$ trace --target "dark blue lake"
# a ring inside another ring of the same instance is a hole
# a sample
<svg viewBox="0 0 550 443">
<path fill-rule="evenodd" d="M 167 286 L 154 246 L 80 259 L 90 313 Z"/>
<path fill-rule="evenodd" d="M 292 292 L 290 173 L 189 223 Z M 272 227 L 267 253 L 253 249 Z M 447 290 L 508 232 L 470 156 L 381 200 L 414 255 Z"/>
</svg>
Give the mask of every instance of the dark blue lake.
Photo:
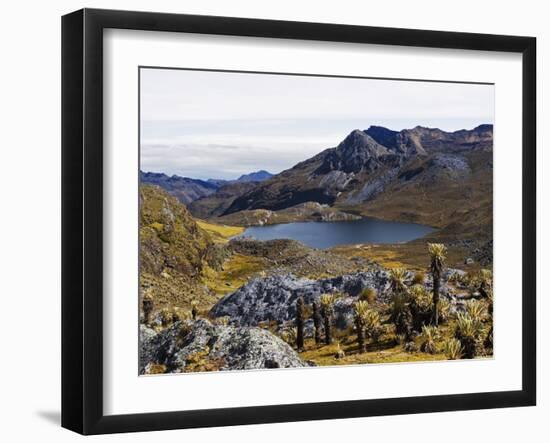
<svg viewBox="0 0 550 443">
<path fill-rule="evenodd" d="M 394 222 L 366 217 L 360 220 L 350 221 L 328 222 L 297 222 L 291 223 L 249 227 L 239 237 L 249 237 L 257 240 L 290 239 L 299 241 L 311 247 L 323 249 L 345 244 L 352 244 L 373 243 L 377 244 L 406 242 L 423 236 L 436 230 L 431 227 L 414 223 Z"/>
</svg>

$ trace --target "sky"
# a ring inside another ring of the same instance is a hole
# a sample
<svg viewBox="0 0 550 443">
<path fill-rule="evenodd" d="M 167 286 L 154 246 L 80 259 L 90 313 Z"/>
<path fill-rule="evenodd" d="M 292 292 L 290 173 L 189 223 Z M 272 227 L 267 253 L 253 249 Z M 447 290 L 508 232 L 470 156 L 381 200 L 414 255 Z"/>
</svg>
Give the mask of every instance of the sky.
<svg viewBox="0 0 550 443">
<path fill-rule="evenodd" d="M 323 77 L 142 68 L 140 72 L 140 170 L 201 179 L 234 179 L 243 174 L 263 169 L 273 173 L 278 173 L 328 148 L 336 146 L 354 129 L 366 129 L 373 124 L 395 130 L 408 129 L 418 125 L 450 131 L 472 128 L 484 123 L 493 123 L 494 107 L 494 86 L 487 85 L 369 79 L 332 78 Z"/>
</svg>

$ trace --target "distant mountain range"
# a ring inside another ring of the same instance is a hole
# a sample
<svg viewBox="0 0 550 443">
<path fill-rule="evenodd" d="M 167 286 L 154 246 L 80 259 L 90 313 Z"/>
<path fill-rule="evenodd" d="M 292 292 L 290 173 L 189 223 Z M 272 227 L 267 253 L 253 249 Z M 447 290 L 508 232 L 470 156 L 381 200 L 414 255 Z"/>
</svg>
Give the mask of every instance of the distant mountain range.
<svg viewBox="0 0 550 443">
<path fill-rule="evenodd" d="M 237 198 L 226 211 L 224 215 L 247 209 L 267 209 L 278 210 L 309 201 L 330 204 L 354 205 L 368 202 L 393 185 L 401 185 L 412 180 L 428 180 L 433 183 L 436 178 L 451 177 L 456 179 L 468 176 L 471 168 L 467 161 L 467 154 L 474 152 L 492 150 L 492 125 L 482 125 L 470 131 L 458 131 L 450 133 L 439 130 L 420 127 L 398 132 L 375 126 L 365 130 L 353 130 L 337 147 L 328 149 L 298 164 Z"/>
<path fill-rule="evenodd" d="M 358 215 L 370 215 L 394 220 L 413 221 L 443 228 L 451 225 L 454 232 L 489 232 L 492 225 L 492 167 L 493 125 L 485 124 L 472 129 L 450 132 L 418 126 L 412 129 L 396 131 L 374 125 L 365 130 L 354 130 L 337 146 L 323 151 L 268 179 L 246 188 L 224 189 L 221 197 L 221 190 L 194 201 L 190 208 L 192 214 L 205 218 L 233 216 L 243 211 L 264 210 L 279 211 L 309 202 L 315 202 Z"/>
<path fill-rule="evenodd" d="M 264 170 L 259 170 L 261 171 L 254 172 L 247 174 L 242 175 L 235 181 L 240 182 L 261 182 L 266 180 L 272 177 L 274 175 Z"/>
<path fill-rule="evenodd" d="M 196 200 L 216 193 L 219 189 L 225 186 L 236 183 L 257 183 L 271 178 L 274 175 L 264 170 L 260 170 L 252 173 L 241 175 L 238 179 L 234 180 L 210 179 L 206 180 L 194 179 L 175 175 L 169 176 L 163 173 L 147 172 L 140 171 L 140 179 L 143 184 L 151 184 L 159 186 L 179 199 L 179 201 L 187 205 Z"/>
<path fill-rule="evenodd" d="M 418 126 L 414 128 L 397 131 L 378 126 L 372 126 L 365 130 L 353 130 L 341 143 L 297 164 L 275 176 L 263 170 L 243 175 L 236 180 L 199 180 L 153 173 L 141 173 L 142 182 L 159 185 L 187 205 L 194 217 L 246 225 L 255 217 L 265 218 L 263 213 L 254 214 L 256 210 L 285 211 L 285 220 L 291 213 L 287 209 L 310 203 L 325 205 L 337 211 L 363 216 L 368 215 L 387 219 L 418 222 L 445 229 L 454 234 L 492 236 L 492 211 L 493 125 L 485 124 L 472 129 L 450 132 Z M 309 215 L 297 210 L 301 220 Z"/>
</svg>

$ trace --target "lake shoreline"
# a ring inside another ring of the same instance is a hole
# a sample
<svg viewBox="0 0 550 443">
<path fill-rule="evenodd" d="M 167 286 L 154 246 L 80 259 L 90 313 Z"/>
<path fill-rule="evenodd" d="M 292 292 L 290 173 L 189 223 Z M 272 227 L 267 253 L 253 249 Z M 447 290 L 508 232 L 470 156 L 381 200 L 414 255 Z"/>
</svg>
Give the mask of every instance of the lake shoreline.
<svg viewBox="0 0 550 443">
<path fill-rule="evenodd" d="M 391 221 L 365 216 L 357 220 L 341 221 L 304 221 L 254 226 L 247 227 L 244 232 L 230 238 L 233 239 L 242 239 L 249 238 L 260 241 L 264 240 L 287 239 L 299 241 L 310 247 L 321 249 L 327 249 L 338 246 L 363 244 L 374 245 L 403 244 L 437 232 L 437 228 L 422 224 L 397 221 Z"/>
</svg>

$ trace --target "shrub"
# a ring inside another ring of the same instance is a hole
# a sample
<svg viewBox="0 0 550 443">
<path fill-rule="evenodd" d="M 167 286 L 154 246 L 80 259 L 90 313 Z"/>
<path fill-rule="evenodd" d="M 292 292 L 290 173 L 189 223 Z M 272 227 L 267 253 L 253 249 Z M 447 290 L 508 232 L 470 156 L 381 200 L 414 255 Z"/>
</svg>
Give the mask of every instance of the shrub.
<svg viewBox="0 0 550 443">
<path fill-rule="evenodd" d="M 449 301 L 445 299 L 441 299 L 439 302 L 439 319 L 440 323 L 446 323 L 449 319 L 451 315 L 451 305 Z"/>
<path fill-rule="evenodd" d="M 160 311 L 159 316 L 160 322 L 162 326 L 168 326 L 173 320 L 173 316 L 171 311 L 167 308 L 164 308 Z"/>
<path fill-rule="evenodd" d="M 180 326 L 176 342 L 178 346 L 183 346 L 187 337 L 192 330 L 192 328 L 189 323 L 183 322 Z"/>
<path fill-rule="evenodd" d="M 426 276 L 425 272 L 421 271 L 417 271 L 419 272 L 416 272 L 413 278 L 412 283 L 414 285 L 423 285 L 425 281 L 426 277 Z"/>
<path fill-rule="evenodd" d="M 230 319 L 230 317 L 228 316 L 224 316 L 220 317 L 217 317 L 214 321 L 214 323 L 218 325 L 225 326 L 229 325 Z"/>
<path fill-rule="evenodd" d="M 462 283 L 463 281 L 463 277 L 461 273 L 457 272 L 452 272 L 448 278 L 448 282 L 451 283 Z"/>
<path fill-rule="evenodd" d="M 457 321 L 455 329 L 455 338 L 459 340 L 463 349 L 463 358 L 474 358 L 479 353 L 481 337 L 484 332 L 483 326 L 480 320 L 474 319 L 467 313 L 459 313 L 457 317 Z"/>
<path fill-rule="evenodd" d="M 373 304 L 376 300 L 377 295 L 377 291 L 373 288 L 372 287 L 368 287 L 363 290 L 360 295 L 360 300 L 363 300 L 369 303 L 369 304 Z"/>
<path fill-rule="evenodd" d="M 344 351 L 341 349 L 340 344 L 341 343 L 337 343 L 337 350 L 334 356 L 336 359 L 340 359 L 345 358 L 346 355 Z"/>
<path fill-rule="evenodd" d="M 423 326 L 420 338 L 421 345 L 420 346 L 420 351 L 432 354 L 436 353 L 436 341 L 439 337 L 439 332 L 437 328 L 433 326 Z"/>
<path fill-rule="evenodd" d="M 473 320 L 481 322 L 486 318 L 486 313 L 484 304 L 480 301 L 476 300 L 468 300 L 466 303 L 466 310 L 468 314 Z"/>
<path fill-rule="evenodd" d="M 430 323 L 432 312 L 432 297 L 422 285 L 414 285 L 409 289 L 410 299 L 410 308 L 413 319 L 413 328 L 418 331 L 420 331 L 423 325 Z"/>
<path fill-rule="evenodd" d="M 443 345 L 443 351 L 446 355 L 447 359 L 452 360 L 460 359 L 462 356 L 462 348 L 461 344 L 459 340 L 455 338 L 452 338 L 445 341 Z"/>
<path fill-rule="evenodd" d="M 187 356 L 185 363 L 184 372 L 204 372 L 219 371 L 225 364 L 224 358 L 213 358 L 209 356 L 210 349 L 207 345 L 203 350 L 193 353 Z"/>
<path fill-rule="evenodd" d="M 160 364 L 150 363 L 149 362 L 145 368 L 145 374 L 150 375 L 152 375 L 163 374 L 167 372 L 167 368 L 166 365 Z"/>
<path fill-rule="evenodd" d="M 417 352 L 418 350 L 418 348 L 415 342 L 413 341 L 407 341 L 409 342 L 405 343 L 404 348 L 405 351 L 410 353 Z"/>
<path fill-rule="evenodd" d="M 280 337 L 288 344 L 292 346 L 293 346 L 296 341 L 297 335 L 297 331 L 295 328 L 287 327 L 280 332 Z"/>
<path fill-rule="evenodd" d="M 383 328 L 381 324 L 380 317 L 379 313 L 371 309 L 367 311 L 365 322 L 365 333 L 366 337 L 371 339 L 374 343 L 378 341 L 383 332 Z"/>
<path fill-rule="evenodd" d="M 471 295 L 473 295 L 477 293 L 481 283 L 480 277 L 479 273 L 475 272 L 469 272 L 464 276 L 463 280 L 464 284 Z"/>
</svg>

